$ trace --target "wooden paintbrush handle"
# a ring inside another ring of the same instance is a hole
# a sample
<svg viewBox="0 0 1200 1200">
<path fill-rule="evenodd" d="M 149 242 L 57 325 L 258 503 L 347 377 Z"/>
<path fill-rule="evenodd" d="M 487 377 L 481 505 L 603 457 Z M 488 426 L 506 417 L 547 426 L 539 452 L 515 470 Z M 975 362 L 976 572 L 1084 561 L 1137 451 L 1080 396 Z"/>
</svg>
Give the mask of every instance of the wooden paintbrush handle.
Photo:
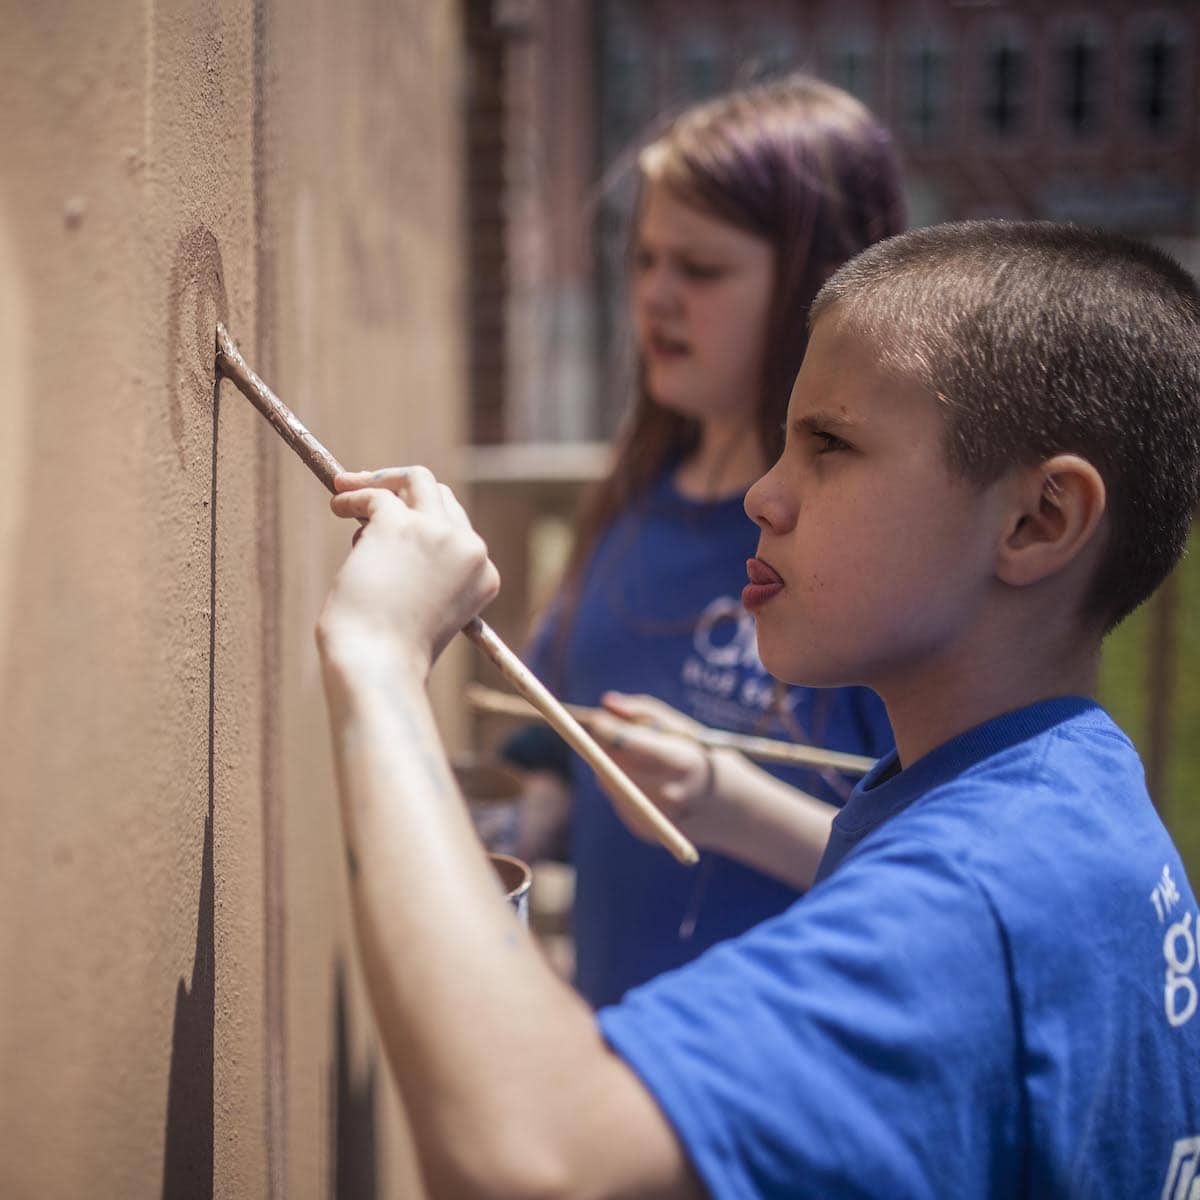
<svg viewBox="0 0 1200 1200">
<path fill-rule="evenodd" d="M 527 699 L 556 731 L 594 769 L 606 792 L 617 803 L 623 803 L 646 822 L 665 847 L 681 862 L 689 865 L 699 861 L 695 848 L 632 782 L 493 630 L 477 617 L 461 631 L 492 660 L 508 681 Z M 335 476 L 343 471 L 342 466 L 291 411 L 251 369 L 223 325 L 216 324 L 216 362 L 219 373 L 229 378 L 332 494 Z"/>
<path fill-rule="evenodd" d="M 687 728 L 672 728 L 664 731 L 714 749 L 722 748 L 735 750 L 756 761 L 773 762 L 790 765 L 833 769 L 849 775 L 864 775 L 876 764 L 873 758 L 770 738 L 739 734 L 689 723 Z M 472 683 L 466 686 L 466 698 L 471 705 L 482 711 L 519 718 L 535 717 L 539 715 L 520 697 Z M 567 704 L 567 711 L 586 727 L 602 715 L 611 716 L 601 709 Z"/>
<path fill-rule="evenodd" d="M 646 822 L 659 840 L 682 864 L 693 865 L 699 860 L 696 849 L 613 761 L 576 719 L 544 686 L 522 661 L 481 619 L 475 618 L 461 631 L 486 653 L 505 677 L 554 729 L 592 768 L 607 794 L 618 804 L 624 804 Z"/>
</svg>

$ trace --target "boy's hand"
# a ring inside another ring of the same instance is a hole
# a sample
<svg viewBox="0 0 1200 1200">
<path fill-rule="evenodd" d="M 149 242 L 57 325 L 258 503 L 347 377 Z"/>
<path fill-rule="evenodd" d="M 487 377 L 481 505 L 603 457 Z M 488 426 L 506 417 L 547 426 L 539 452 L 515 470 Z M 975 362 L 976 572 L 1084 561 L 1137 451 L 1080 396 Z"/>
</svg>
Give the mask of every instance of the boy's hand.
<svg viewBox="0 0 1200 1200">
<path fill-rule="evenodd" d="M 337 516 L 363 521 L 350 555 L 334 579 L 317 626 L 318 643 L 326 660 L 351 658 L 364 663 L 391 656 L 423 678 L 450 638 L 495 597 L 499 587 L 499 574 L 488 557 L 486 546 L 449 488 L 439 483 L 425 467 L 408 467 L 337 475 L 331 507 Z"/>
</svg>

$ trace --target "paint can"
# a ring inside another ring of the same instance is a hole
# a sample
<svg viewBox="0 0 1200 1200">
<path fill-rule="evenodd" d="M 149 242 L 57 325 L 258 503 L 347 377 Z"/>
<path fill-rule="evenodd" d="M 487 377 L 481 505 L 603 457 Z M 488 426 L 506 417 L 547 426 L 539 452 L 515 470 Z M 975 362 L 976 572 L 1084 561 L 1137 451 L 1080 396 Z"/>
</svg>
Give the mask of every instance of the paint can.
<svg viewBox="0 0 1200 1200">
<path fill-rule="evenodd" d="M 512 854 L 516 847 L 519 822 L 519 801 L 523 786 L 522 781 L 516 773 L 501 763 L 472 755 L 460 755 L 452 759 L 452 768 L 479 837 L 488 850 L 500 854 Z"/>
<path fill-rule="evenodd" d="M 507 900 L 523 924 L 528 924 L 529 894 L 533 877 L 531 868 L 523 861 L 510 855 L 491 852 L 489 859 L 497 875 Z"/>
</svg>

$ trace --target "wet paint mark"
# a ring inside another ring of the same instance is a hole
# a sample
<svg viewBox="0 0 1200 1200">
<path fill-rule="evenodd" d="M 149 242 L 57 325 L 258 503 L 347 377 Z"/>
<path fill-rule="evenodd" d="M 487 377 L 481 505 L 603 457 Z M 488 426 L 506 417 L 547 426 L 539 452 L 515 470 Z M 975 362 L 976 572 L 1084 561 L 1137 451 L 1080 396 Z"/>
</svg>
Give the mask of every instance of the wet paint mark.
<svg viewBox="0 0 1200 1200">
<path fill-rule="evenodd" d="M 162 1200 L 212 1200 L 214 1185 L 215 947 L 215 879 L 213 837 L 215 797 L 215 747 L 217 532 L 217 438 L 219 426 L 219 380 L 212 383 L 212 451 L 210 499 L 209 679 L 207 773 L 207 808 L 202 856 L 195 953 L 190 989 L 181 978 L 177 987 L 168 1088 Z"/>
<path fill-rule="evenodd" d="M 185 437 L 188 424 L 185 418 L 185 409 L 201 402 L 211 389 L 214 366 L 214 332 L 217 321 L 228 322 L 228 307 L 220 250 L 215 236 L 205 226 L 197 226 L 186 232 L 177 245 L 170 274 L 166 301 L 167 317 L 167 340 L 168 419 L 180 466 L 186 466 Z"/>
<path fill-rule="evenodd" d="M 378 1194 L 376 1141 L 377 1137 L 376 1119 L 377 1065 L 372 1052 L 364 1079 L 356 1080 L 352 1065 L 347 992 L 344 967 L 340 962 L 335 965 L 334 1060 L 330 1072 L 330 1092 L 332 1100 L 330 1127 L 331 1195 L 336 1200 L 375 1200 Z"/>
</svg>

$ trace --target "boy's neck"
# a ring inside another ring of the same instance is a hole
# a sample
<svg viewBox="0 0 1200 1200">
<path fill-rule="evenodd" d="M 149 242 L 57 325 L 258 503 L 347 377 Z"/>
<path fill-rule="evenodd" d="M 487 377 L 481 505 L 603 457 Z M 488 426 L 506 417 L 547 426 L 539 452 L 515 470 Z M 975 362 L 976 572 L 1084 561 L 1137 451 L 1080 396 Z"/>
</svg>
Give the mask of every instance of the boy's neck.
<svg viewBox="0 0 1200 1200">
<path fill-rule="evenodd" d="M 907 766 L 953 738 L 996 717 L 1048 699 L 1070 695 L 1093 696 L 1096 689 L 1099 648 L 1094 639 L 1079 637 L 1075 646 L 1064 650 L 1064 642 L 1053 645 L 1035 633 L 1025 646 L 1001 643 L 982 649 L 974 646 L 972 654 L 954 654 L 925 665 L 917 679 L 895 679 L 877 687 L 887 706 L 901 766 Z"/>
</svg>

